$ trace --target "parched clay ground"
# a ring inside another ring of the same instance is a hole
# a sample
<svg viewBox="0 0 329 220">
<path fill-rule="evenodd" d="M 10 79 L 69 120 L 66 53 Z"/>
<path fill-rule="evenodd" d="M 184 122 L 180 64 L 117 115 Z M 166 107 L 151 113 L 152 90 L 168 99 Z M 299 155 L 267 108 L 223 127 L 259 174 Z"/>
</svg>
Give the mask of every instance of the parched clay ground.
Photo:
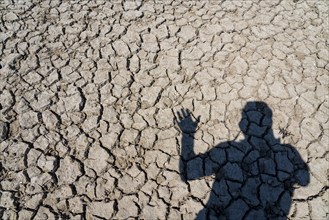
<svg viewBox="0 0 329 220">
<path fill-rule="evenodd" d="M 328 184 L 328 87 L 329 53 L 328 1 L 322 0 L 256 0 L 162 1 L 126 2 L 98 0 L 75 1 L 59 0 L 38 1 L 2 0 L 0 4 L 0 153 L 0 219 L 125 219 L 131 217 L 147 219 L 193 219 L 208 201 L 214 176 L 184 183 L 181 179 L 179 168 L 181 132 L 174 119 L 176 112 L 182 108 L 187 108 L 196 116 L 201 115 L 201 120 L 195 138 L 195 152 L 204 152 L 221 142 L 232 140 L 238 135 L 242 108 L 247 101 L 264 101 L 273 109 L 273 132 L 283 142 L 293 145 L 310 168 L 310 183 L 305 187 L 295 187 L 289 219 L 328 219 Z M 247 209 L 238 211 L 243 217 Z M 275 169 L 281 165 L 277 164 L 270 167 Z"/>
</svg>

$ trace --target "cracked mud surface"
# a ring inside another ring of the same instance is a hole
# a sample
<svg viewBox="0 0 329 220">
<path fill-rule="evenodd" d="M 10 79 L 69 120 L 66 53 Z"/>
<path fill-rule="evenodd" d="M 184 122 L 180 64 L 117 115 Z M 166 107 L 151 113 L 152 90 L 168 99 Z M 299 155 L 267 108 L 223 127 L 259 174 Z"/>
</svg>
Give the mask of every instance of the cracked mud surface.
<svg viewBox="0 0 329 220">
<path fill-rule="evenodd" d="M 328 147 L 329 137 L 328 116 L 329 48 L 328 5 L 327 1 L 294 0 L 240 1 L 147 1 L 135 3 L 131 1 L 15 1 L 0 1 L 0 218 L 5 219 L 121 219 L 131 218 L 154 219 L 195 219 L 204 209 L 208 216 L 215 215 L 229 219 L 272 217 L 286 219 L 325 219 L 329 218 L 328 183 Z M 284 148 L 277 147 L 267 138 L 269 131 L 260 125 L 265 121 L 256 108 L 243 112 L 246 102 L 263 101 L 273 111 L 272 138 L 278 140 Z M 174 119 L 180 109 L 189 109 L 194 117 L 201 116 L 196 126 L 181 127 Z M 242 149 L 227 142 L 242 140 L 240 128 L 250 132 L 246 144 L 252 147 Z M 215 163 L 221 167 L 214 175 L 207 167 Z M 298 170 L 308 176 L 306 181 L 298 180 Z M 211 212 L 211 201 L 215 201 L 216 210 Z M 183 152 L 184 146 L 193 153 Z"/>
</svg>

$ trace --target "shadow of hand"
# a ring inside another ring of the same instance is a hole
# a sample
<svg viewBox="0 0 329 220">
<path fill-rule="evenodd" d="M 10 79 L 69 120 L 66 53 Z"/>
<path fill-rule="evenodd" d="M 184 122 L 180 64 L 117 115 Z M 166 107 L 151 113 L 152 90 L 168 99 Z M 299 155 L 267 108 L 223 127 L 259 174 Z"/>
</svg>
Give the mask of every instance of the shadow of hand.
<svg viewBox="0 0 329 220">
<path fill-rule="evenodd" d="M 193 121 L 192 116 L 188 109 L 181 109 L 181 112 L 178 111 L 177 114 L 176 121 L 183 133 L 187 133 L 187 134 L 191 133 L 195 133 L 197 129 L 199 121 L 200 121 L 200 116 L 198 116 L 198 118 L 194 120 Z M 177 118 L 178 116 L 178 120 Z"/>
</svg>

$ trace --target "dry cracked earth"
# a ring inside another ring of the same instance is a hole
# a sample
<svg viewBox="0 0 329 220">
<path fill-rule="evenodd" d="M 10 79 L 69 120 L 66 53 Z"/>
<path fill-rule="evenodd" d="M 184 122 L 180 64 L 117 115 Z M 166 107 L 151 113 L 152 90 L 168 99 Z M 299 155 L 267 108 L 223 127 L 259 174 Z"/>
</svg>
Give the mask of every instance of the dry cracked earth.
<svg viewBox="0 0 329 220">
<path fill-rule="evenodd" d="M 162 1 L 48 0 L 1 0 L 0 8 L 0 218 L 7 219 L 200 219 L 328 219 L 328 140 L 329 136 L 328 117 L 329 48 L 328 3 L 324 0 L 226 0 L 193 1 L 167 0 Z"/>
</svg>

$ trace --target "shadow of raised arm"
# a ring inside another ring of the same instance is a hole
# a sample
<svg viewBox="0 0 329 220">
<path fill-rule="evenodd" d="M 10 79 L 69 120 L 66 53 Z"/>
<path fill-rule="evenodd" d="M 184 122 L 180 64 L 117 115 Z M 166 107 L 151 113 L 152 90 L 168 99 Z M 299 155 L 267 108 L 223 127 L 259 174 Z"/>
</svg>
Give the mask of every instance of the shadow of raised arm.
<svg viewBox="0 0 329 220">
<path fill-rule="evenodd" d="M 202 176 L 201 172 L 193 172 L 194 174 L 192 175 L 188 173 L 187 168 L 187 162 L 189 161 L 193 162 L 194 161 L 196 166 L 198 165 L 197 163 L 201 160 L 190 161 L 197 156 L 194 152 L 194 135 L 197 129 L 199 121 L 200 121 L 200 115 L 196 120 L 191 114 L 188 109 L 181 109 L 183 110 L 177 112 L 177 114 L 175 118 L 178 125 L 182 132 L 181 148 L 180 157 L 180 162 L 179 167 L 182 180 L 185 181 L 190 179 L 194 179 L 198 178 Z M 192 165 L 193 167 L 193 164 L 189 164 Z"/>
</svg>

